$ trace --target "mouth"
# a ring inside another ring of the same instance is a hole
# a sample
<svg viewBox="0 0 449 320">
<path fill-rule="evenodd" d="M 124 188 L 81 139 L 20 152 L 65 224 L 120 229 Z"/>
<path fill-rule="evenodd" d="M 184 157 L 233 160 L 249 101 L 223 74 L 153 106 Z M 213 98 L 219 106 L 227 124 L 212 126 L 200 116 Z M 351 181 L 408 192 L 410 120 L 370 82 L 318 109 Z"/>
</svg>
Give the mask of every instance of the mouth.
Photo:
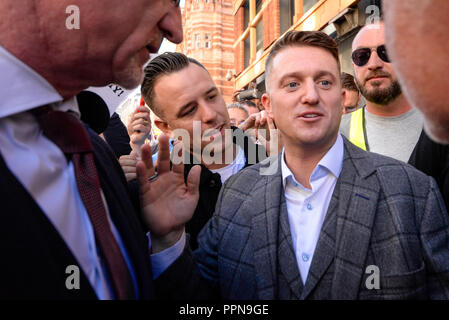
<svg viewBox="0 0 449 320">
<path fill-rule="evenodd" d="M 160 47 L 157 47 L 151 44 L 146 45 L 145 47 L 150 54 L 153 54 L 158 52 L 159 48 Z"/>
<path fill-rule="evenodd" d="M 204 137 L 212 141 L 216 139 L 220 136 L 223 136 L 224 134 L 225 128 L 225 124 L 222 124 L 214 128 L 207 129 L 207 131 L 205 135 L 204 133 Z"/>
<path fill-rule="evenodd" d="M 390 77 L 386 76 L 375 76 L 367 78 L 368 79 L 365 81 L 375 80 L 373 81 L 378 80 L 387 79 Z"/>
<path fill-rule="evenodd" d="M 309 121 L 314 121 L 319 119 L 324 116 L 322 113 L 314 111 L 307 111 L 309 112 L 304 112 L 299 115 L 298 117 L 304 120 Z"/>
</svg>

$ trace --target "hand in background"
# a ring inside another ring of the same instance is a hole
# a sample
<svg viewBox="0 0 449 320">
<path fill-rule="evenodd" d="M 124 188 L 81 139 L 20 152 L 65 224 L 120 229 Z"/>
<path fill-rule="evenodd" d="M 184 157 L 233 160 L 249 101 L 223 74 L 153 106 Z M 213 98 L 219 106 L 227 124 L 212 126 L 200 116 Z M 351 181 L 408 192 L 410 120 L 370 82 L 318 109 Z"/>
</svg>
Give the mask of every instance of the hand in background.
<svg viewBox="0 0 449 320">
<path fill-rule="evenodd" d="M 257 113 L 252 114 L 238 127 L 243 131 L 252 139 L 254 143 L 263 145 L 267 152 L 268 156 L 278 155 L 281 149 L 282 151 L 282 144 L 280 136 L 274 121 L 268 114 L 265 110 Z"/>
<path fill-rule="evenodd" d="M 281 137 L 280 133 L 275 124 L 274 120 L 268 115 L 266 121 L 268 129 L 265 134 L 258 134 L 258 142 L 265 147 L 266 150 L 269 157 L 277 155 L 281 152 L 283 146 Z"/>
<path fill-rule="evenodd" d="M 151 130 L 151 124 L 150 111 L 147 107 L 143 106 L 138 106 L 132 113 L 127 126 L 128 133 L 130 137 L 130 144 L 132 149 L 140 153 L 140 147 L 144 144 L 146 139 L 150 136 Z"/>
<path fill-rule="evenodd" d="M 244 89 L 241 89 L 234 91 L 232 98 L 232 102 L 236 102 L 240 101 L 238 99 L 239 92 L 240 94 L 243 90 L 244 92 Z"/>
<path fill-rule="evenodd" d="M 136 151 L 132 151 L 130 155 L 126 155 L 122 156 L 119 158 L 119 162 L 125 174 L 125 175 L 127 182 L 128 182 L 137 178 L 137 163 L 140 159 Z"/>
</svg>

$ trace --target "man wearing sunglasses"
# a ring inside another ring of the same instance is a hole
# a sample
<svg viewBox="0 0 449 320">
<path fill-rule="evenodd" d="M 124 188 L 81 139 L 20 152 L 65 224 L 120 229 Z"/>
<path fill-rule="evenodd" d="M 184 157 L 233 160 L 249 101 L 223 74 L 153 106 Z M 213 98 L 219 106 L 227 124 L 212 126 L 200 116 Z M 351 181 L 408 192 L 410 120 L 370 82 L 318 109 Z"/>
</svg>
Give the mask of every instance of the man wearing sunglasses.
<svg viewBox="0 0 449 320">
<path fill-rule="evenodd" d="M 340 129 L 343 134 L 353 143 L 363 149 L 385 155 L 402 161 L 407 162 L 419 138 L 423 125 L 422 115 L 415 109 L 411 107 L 403 94 L 396 75 L 389 58 L 385 46 L 384 24 L 381 22 L 377 24 L 371 24 L 362 28 L 354 39 L 352 47 L 352 59 L 354 70 L 355 81 L 366 101 L 366 106 L 350 114 L 343 116 Z"/>
</svg>

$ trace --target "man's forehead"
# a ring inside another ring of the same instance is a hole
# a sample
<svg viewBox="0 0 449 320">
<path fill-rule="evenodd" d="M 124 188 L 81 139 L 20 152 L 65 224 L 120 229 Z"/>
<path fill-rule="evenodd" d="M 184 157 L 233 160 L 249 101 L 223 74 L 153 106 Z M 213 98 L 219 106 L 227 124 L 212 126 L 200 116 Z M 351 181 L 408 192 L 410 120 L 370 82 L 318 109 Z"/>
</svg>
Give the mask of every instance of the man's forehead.
<svg viewBox="0 0 449 320">
<path fill-rule="evenodd" d="M 228 111 L 230 113 L 237 114 L 235 113 L 240 113 L 245 114 L 245 111 L 239 108 L 229 108 Z"/>
<path fill-rule="evenodd" d="M 355 38 L 352 45 L 352 50 L 354 50 L 363 47 L 372 47 L 380 45 L 385 43 L 385 33 L 383 24 L 371 24 L 363 27 L 359 33 Z"/>
<path fill-rule="evenodd" d="M 329 51 L 323 48 L 310 46 L 299 46 L 295 47 L 287 48 L 281 51 L 274 57 L 271 72 L 276 78 L 280 79 L 291 74 L 304 72 L 323 73 L 327 72 L 333 74 L 338 72 L 338 64 L 336 60 Z"/>
<path fill-rule="evenodd" d="M 207 71 L 193 63 L 189 63 L 189 65 L 181 70 L 159 76 L 154 86 L 156 95 L 159 99 L 163 96 L 178 104 L 188 103 L 195 100 L 195 99 L 204 95 L 216 88 L 215 84 Z"/>
</svg>

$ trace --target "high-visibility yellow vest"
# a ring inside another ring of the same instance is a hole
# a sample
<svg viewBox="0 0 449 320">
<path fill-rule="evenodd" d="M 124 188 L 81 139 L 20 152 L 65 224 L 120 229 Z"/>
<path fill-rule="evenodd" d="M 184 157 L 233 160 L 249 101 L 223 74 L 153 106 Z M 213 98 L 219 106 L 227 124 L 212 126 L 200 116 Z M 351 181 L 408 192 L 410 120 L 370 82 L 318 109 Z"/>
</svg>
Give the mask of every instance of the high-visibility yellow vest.
<svg viewBox="0 0 449 320">
<path fill-rule="evenodd" d="M 349 140 L 355 145 L 361 148 L 361 149 L 369 151 L 369 147 L 368 145 L 366 133 L 365 118 L 365 107 L 362 107 L 351 113 L 351 117 L 349 133 Z"/>
</svg>

